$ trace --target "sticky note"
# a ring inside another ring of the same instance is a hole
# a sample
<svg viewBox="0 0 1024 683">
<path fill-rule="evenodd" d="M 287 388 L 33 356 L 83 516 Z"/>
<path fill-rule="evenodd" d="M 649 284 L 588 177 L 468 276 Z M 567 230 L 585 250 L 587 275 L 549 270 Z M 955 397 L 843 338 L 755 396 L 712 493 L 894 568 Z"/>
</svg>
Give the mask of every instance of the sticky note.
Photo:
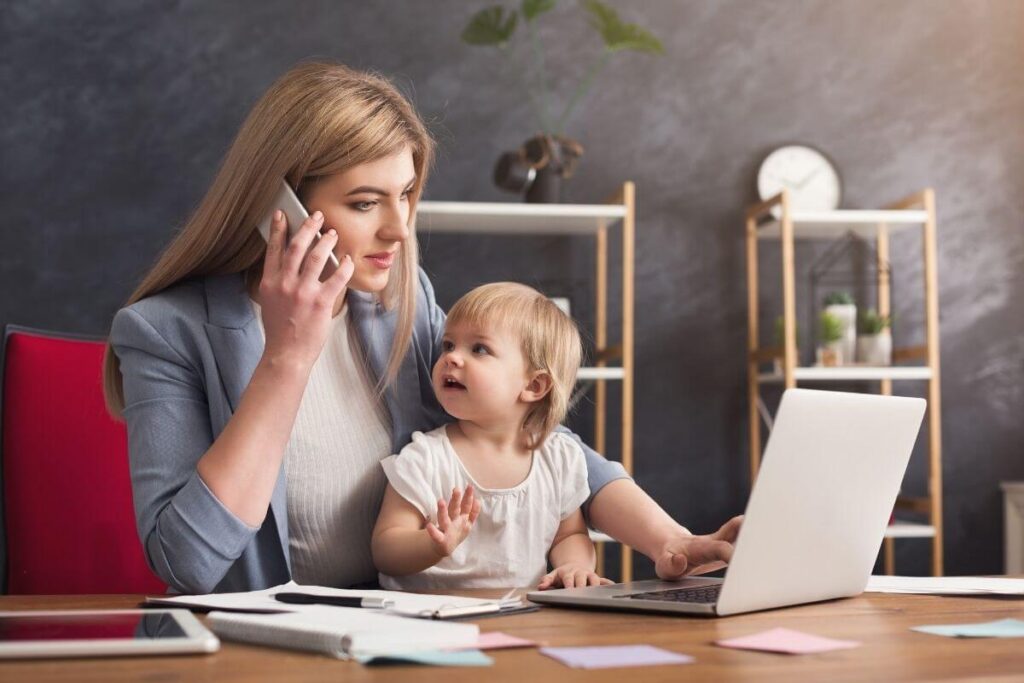
<svg viewBox="0 0 1024 683">
<path fill-rule="evenodd" d="M 715 643 L 723 647 L 773 652 L 789 654 L 810 654 L 857 647 L 861 644 L 856 641 L 837 640 L 818 636 L 784 628 L 778 628 L 742 637 L 720 640 Z"/>
<path fill-rule="evenodd" d="M 414 664 L 440 666 L 493 666 L 493 659 L 489 657 L 479 650 L 443 651 L 437 650 L 429 651 L 419 651 L 358 656 L 355 658 L 361 663 L 374 666 Z"/>
<path fill-rule="evenodd" d="M 648 645 L 626 645 L 624 646 L 553 647 L 540 648 L 539 652 L 573 668 L 594 669 L 692 663 L 695 658 Z"/>
<path fill-rule="evenodd" d="M 911 630 L 926 633 L 950 637 L 959 637 L 982 638 L 988 637 L 1001 638 L 1024 637 L 1024 621 L 1016 619 L 1010 618 L 988 622 L 959 624 L 931 625 L 912 627 Z"/>
<path fill-rule="evenodd" d="M 489 632 L 485 633 L 480 633 L 476 648 L 482 650 L 532 647 L 536 647 L 537 643 L 533 641 L 509 635 L 502 632 Z"/>
</svg>

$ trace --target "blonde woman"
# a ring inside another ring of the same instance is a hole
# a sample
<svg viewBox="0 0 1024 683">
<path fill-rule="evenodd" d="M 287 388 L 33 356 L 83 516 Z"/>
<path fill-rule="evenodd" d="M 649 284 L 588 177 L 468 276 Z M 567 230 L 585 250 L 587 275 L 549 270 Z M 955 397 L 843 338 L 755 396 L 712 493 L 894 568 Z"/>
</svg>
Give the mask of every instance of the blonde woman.
<svg viewBox="0 0 1024 683">
<path fill-rule="evenodd" d="M 306 63 L 292 69 L 271 86 L 249 114 L 201 204 L 113 320 L 105 368 L 105 389 L 110 410 L 126 420 L 137 526 L 151 567 L 175 592 L 196 593 L 261 589 L 287 581 L 343 586 L 376 580 L 369 540 L 386 482 L 378 462 L 408 443 L 413 431 L 428 431 L 450 420 L 433 396 L 429 371 L 438 357 L 445 316 L 435 303 L 431 284 L 418 267 L 414 214 L 432 161 L 434 144 L 413 107 L 385 79 L 334 64 Z M 739 522 L 731 521 L 710 537 L 693 536 L 667 516 L 619 467 L 584 447 L 591 496 L 584 508 L 591 524 L 652 557 L 661 576 L 675 577 L 727 561 Z M 312 215 L 289 241 L 283 216 L 275 211 L 269 244 L 258 235 L 256 225 L 270 210 L 282 177 L 289 182 Z M 340 268 L 325 272 L 329 250 L 340 260 Z"/>
</svg>

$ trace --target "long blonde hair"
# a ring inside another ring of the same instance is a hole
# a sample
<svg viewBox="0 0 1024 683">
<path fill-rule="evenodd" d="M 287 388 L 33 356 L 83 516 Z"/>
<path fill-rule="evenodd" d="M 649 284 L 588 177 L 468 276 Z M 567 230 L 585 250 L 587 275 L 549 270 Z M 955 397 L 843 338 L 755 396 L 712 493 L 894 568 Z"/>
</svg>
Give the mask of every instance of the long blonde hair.
<svg viewBox="0 0 1024 683">
<path fill-rule="evenodd" d="M 470 291 L 455 303 L 447 316 L 446 326 L 465 324 L 481 329 L 497 327 L 515 336 L 520 344 L 529 372 L 544 371 L 551 377 L 551 389 L 545 396 L 530 407 L 523 421 L 522 428 L 527 434 L 529 448 L 538 448 L 548 436 L 566 417 L 573 387 L 582 358 L 582 342 L 576 323 L 547 297 L 527 285 L 510 282 L 497 282 L 480 286 Z"/>
<path fill-rule="evenodd" d="M 282 176 L 303 196 L 305 188 L 313 181 L 398 152 L 407 146 L 411 149 L 417 180 L 410 194 L 410 236 L 402 243 L 393 274 L 379 299 L 386 309 L 397 311 L 396 332 L 386 371 L 377 385 L 380 393 L 394 379 L 411 342 L 418 266 L 418 249 L 414 231 L 415 213 L 434 156 L 434 141 L 412 105 L 383 77 L 331 63 L 309 62 L 297 65 L 277 80 L 256 104 L 244 122 L 203 200 L 125 304 L 130 305 L 190 277 L 235 273 L 258 274 L 266 245 L 254 227 L 270 209 Z M 104 360 L 104 390 L 109 412 L 119 417 L 125 405 L 119 361 L 108 342 Z"/>
</svg>

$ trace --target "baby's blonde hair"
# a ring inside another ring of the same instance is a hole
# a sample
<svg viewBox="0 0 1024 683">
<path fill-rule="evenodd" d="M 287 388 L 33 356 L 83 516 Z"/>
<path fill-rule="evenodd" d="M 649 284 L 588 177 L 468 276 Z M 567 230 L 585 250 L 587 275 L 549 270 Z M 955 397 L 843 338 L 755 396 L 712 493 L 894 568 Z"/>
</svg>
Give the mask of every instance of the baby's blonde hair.
<svg viewBox="0 0 1024 683">
<path fill-rule="evenodd" d="M 566 417 L 570 398 L 582 357 L 582 345 L 579 332 L 574 321 L 545 296 L 529 286 L 512 282 L 498 282 L 480 286 L 472 290 L 457 301 L 448 314 L 447 325 L 465 324 L 479 328 L 498 327 L 518 338 L 529 372 L 544 371 L 552 378 L 551 389 L 541 400 L 532 405 L 524 419 L 522 427 L 528 434 L 529 448 L 537 448 Z"/>
</svg>

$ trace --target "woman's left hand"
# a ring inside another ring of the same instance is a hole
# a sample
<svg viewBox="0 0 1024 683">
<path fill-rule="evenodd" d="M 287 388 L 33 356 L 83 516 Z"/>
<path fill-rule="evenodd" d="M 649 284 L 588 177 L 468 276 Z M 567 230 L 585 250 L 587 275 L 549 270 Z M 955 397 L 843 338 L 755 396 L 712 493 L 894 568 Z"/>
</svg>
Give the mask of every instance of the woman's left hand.
<svg viewBox="0 0 1024 683">
<path fill-rule="evenodd" d="M 538 585 L 538 590 L 544 590 L 561 587 L 567 588 L 603 585 L 609 585 L 614 583 L 606 578 L 601 577 L 589 566 L 582 563 L 567 563 L 556 568 L 544 576 Z"/>
</svg>

